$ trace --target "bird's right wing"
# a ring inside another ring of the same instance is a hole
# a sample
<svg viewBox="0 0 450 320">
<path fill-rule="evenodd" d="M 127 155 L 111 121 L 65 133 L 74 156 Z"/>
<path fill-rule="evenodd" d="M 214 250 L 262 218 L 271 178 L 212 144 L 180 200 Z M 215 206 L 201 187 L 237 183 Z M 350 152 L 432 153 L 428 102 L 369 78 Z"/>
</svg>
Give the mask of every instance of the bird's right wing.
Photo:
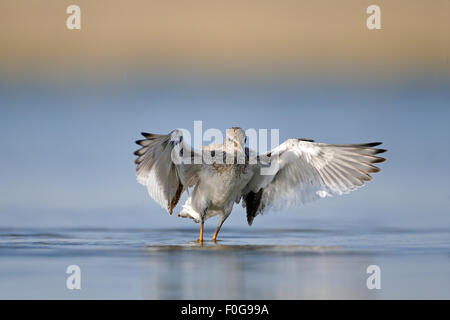
<svg viewBox="0 0 450 320">
<path fill-rule="evenodd" d="M 181 130 L 174 130 L 168 135 L 163 135 L 147 133 L 141 133 L 146 138 L 135 142 L 142 147 L 134 153 L 138 158 L 134 161 L 137 165 L 136 174 L 138 182 L 146 186 L 151 197 L 171 214 L 181 195 L 185 190 L 197 183 L 198 179 L 197 175 L 200 167 L 192 161 L 195 155 L 194 150 L 183 142 L 183 135 Z"/>
<path fill-rule="evenodd" d="M 264 208 L 273 205 L 280 207 L 286 207 L 300 202 L 305 203 L 334 194 L 339 195 L 349 192 L 363 185 L 372 179 L 370 174 L 381 170 L 372 164 L 382 162 L 386 159 L 375 155 L 387 150 L 374 148 L 382 143 L 352 144 L 342 145 L 318 143 L 309 140 L 299 139 L 290 139 L 263 156 L 266 156 L 268 163 L 276 165 L 272 173 L 262 174 L 260 170 L 256 170 L 255 174 L 243 192 L 243 204 L 247 209 L 247 217 L 250 225 L 255 216 L 262 212 Z"/>
</svg>

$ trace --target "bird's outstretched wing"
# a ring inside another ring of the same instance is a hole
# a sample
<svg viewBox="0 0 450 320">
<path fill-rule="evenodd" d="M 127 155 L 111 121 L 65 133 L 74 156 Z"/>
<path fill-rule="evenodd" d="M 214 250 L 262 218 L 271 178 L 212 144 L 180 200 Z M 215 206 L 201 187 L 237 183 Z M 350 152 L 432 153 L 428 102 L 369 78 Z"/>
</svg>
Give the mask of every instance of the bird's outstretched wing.
<svg viewBox="0 0 450 320">
<path fill-rule="evenodd" d="M 385 161 L 385 159 L 375 155 L 385 152 L 386 150 L 373 148 L 381 144 L 380 142 L 361 144 L 332 144 L 316 143 L 311 140 L 299 139 L 289 139 L 271 151 L 260 156 L 273 166 L 272 172 L 266 168 L 268 175 L 261 171 L 262 166 L 260 161 L 255 167 L 255 174 L 243 192 L 243 205 L 247 211 L 247 220 L 250 225 L 256 216 L 269 206 L 284 207 L 299 203 L 304 203 L 335 194 L 339 195 L 344 194 L 364 185 L 365 182 L 372 180 L 371 174 L 381 170 L 372 164 Z"/>
<path fill-rule="evenodd" d="M 168 135 L 163 135 L 147 133 L 141 133 L 146 138 L 135 142 L 142 147 L 134 153 L 138 158 L 134 161 L 137 165 L 136 174 L 138 182 L 146 186 L 151 197 L 171 214 L 179 200 L 182 193 L 188 188 L 197 183 L 197 174 L 199 166 L 190 161 L 186 161 L 184 155 L 188 155 L 193 158 L 194 152 L 189 146 L 184 145 L 182 131 L 178 130 L 174 130 Z"/>
</svg>

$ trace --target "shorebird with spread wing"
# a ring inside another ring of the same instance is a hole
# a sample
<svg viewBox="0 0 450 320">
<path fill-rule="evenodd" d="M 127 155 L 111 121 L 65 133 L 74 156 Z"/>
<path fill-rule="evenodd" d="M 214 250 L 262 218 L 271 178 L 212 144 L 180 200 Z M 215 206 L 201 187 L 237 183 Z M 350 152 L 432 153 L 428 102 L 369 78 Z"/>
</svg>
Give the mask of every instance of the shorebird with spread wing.
<svg viewBox="0 0 450 320">
<path fill-rule="evenodd" d="M 361 186 L 372 179 L 371 174 L 381 170 L 372 164 L 386 161 L 377 155 L 387 150 L 374 148 L 381 142 L 358 144 L 326 144 L 304 139 L 289 139 L 269 152 L 258 155 L 246 146 L 245 132 L 240 128 L 234 127 L 227 130 L 224 143 L 205 146 L 200 150 L 194 150 L 183 141 L 183 134 L 181 130 L 175 130 L 167 135 L 142 133 L 145 139 L 135 142 L 142 147 L 134 153 L 138 156 L 135 162 L 137 166 L 136 173 L 138 182 L 146 186 L 151 197 L 171 214 L 185 190 L 190 194 L 178 216 L 188 217 L 201 224 L 199 241 L 203 243 L 203 228 L 205 220 L 216 215 L 220 216 L 219 224 L 213 237 L 214 243 L 222 225 L 230 214 L 234 204 L 241 202 L 246 211 L 248 224 L 251 225 L 256 216 L 271 207 L 286 207 L 301 203 L 305 203 L 328 196 L 345 194 Z M 204 159 L 207 152 L 209 161 L 194 161 L 198 159 Z"/>
</svg>

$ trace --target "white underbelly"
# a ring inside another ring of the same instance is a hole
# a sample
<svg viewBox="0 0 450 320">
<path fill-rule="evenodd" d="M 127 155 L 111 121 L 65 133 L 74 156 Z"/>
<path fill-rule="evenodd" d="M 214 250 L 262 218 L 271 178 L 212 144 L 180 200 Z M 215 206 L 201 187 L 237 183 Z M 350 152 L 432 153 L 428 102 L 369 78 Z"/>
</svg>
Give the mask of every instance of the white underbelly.
<svg viewBox="0 0 450 320">
<path fill-rule="evenodd" d="M 226 172 L 219 174 L 214 174 L 208 173 L 208 175 L 202 179 L 199 186 L 200 190 L 199 191 L 205 194 L 209 202 L 209 207 L 213 210 L 226 210 L 233 204 L 237 197 L 241 194 L 242 190 L 248 182 L 249 178 L 244 174 L 240 174 L 232 171 L 230 172 Z"/>
<path fill-rule="evenodd" d="M 207 208 L 206 213 L 205 220 L 216 215 L 228 215 L 231 211 L 234 203 L 240 196 L 243 189 L 250 179 L 250 175 L 243 172 L 236 173 L 236 170 L 229 170 L 218 173 L 213 170 L 205 170 L 200 177 L 200 181 L 195 191 L 194 198 L 190 197 L 184 206 L 180 216 L 189 216 L 198 222 L 201 218 L 201 208 Z"/>
</svg>

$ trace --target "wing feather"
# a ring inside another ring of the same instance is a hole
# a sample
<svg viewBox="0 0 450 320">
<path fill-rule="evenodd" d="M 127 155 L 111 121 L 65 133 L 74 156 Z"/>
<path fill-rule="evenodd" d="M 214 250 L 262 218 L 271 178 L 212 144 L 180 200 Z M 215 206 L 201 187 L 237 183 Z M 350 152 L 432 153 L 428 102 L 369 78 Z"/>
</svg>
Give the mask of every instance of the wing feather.
<svg viewBox="0 0 450 320">
<path fill-rule="evenodd" d="M 196 183 L 196 175 L 198 166 L 180 161 L 183 156 L 183 151 L 191 148 L 183 144 L 182 130 L 174 130 L 168 135 L 161 135 L 142 132 L 142 135 L 147 139 L 135 141 L 142 147 L 133 154 L 139 157 L 134 161 L 137 165 L 136 170 L 137 181 L 147 187 L 149 195 L 159 204 L 171 214 L 179 200 L 183 191 Z M 174 162 L 174 158 L 179 161 Z"/>
<path fill-rule="evenodd" d="M 272 175 L 261 175 L 262 164 L 256 165 L 254 176 L 244 190 L 243 200 L 243 206 L 247 208 L 247 217 L 250 225 L 254 217 L 270 206 L 285 207 L 300 203 L 304 203 L 335 194 L 340 195 L 348 193 L 362 186 L 368 181 L 372 180 L 371 174 L 381 170 L 373 164 L 382 162 L 386 160 L 377 155 L 387 150 L 374 148 L 382 143 L 378 142 L 360 144 L 332 144 L 316 143 L 310 140 L 300 139 L 290 139 L 263 156 L 269 157 L 271 163 L 276 160 L 278 164 L 278 170 Z M 258 205 L 254 202 L 259 199 Z"/>
</svg>

